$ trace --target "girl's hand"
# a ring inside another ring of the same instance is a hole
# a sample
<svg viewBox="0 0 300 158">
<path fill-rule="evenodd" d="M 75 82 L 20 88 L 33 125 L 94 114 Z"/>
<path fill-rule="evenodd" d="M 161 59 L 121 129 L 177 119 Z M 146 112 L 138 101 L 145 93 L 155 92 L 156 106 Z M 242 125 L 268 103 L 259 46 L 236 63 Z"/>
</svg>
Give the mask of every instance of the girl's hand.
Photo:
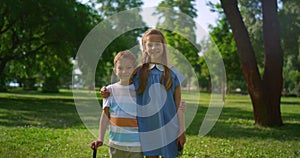
<svg viewBox="0 0 300 158">
<path fill-rule="evenodd" d="M 178 111 L 179 110 L 182 111 L 184 114 L 186 111 L 186 103 L 183 101 L 181 101 L 179 107 Z"/>
<path fill-rule="evenodd" d="M 100 89 L 100 94 L 102 98 L 108 98 L 110 96 L 110 92 L 108 92 L 105 86 Z"/>
<path fill-rule="evenodd" d="M 103 145 L 103 141 L 97 140 L 96 140 L 92 142 L 91 145 L 91 149 L 94 149 L 92 150 L 96 149 L 97 151 L 97 148 Z"/>
<path fill-rule="evenodd" d="M 180 134 L 180 135 L 177 139 L 177 143 L 176 141 L 177 145 L 180 145 L 182 150 L 184 149 L 184 145 L 186 141 L 186 138 L 185 133 L 184 133 Z"/>
</svg>

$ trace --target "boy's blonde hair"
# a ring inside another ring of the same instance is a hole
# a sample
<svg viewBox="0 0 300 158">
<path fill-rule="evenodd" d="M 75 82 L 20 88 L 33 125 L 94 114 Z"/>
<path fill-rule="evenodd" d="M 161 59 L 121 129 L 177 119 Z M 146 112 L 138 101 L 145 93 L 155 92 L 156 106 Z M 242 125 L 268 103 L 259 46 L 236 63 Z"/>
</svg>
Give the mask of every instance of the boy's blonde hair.
<svg viewBox="0 0 300 158">
<path fill-rule="evenodd" d="M 134 66 L 136 65 L 136 58 L 134 54 L 130 51 L 129 50 L 126 50 L 118 52 L 114 59 L 114 65 L 116 65 L 117 61 L 119 61 L 121 59 L 127 59 L 131 60 Z"/>
<path fill-rule="evenodd" d="M 127 50 L 123 50 L 125 51 L 121 51 L 116 54 L 114 58 L 114 69 L 116 65 L 116 63 L 120 60 L 125 59 L 129 59 L 135 68 L 137 61 L 136 63 L 136 58 L 134 54 L 131 51 Z M 113 73 L 113 75 L 111 77 L 111 83 L 114 83 L 118 81 L 118 77 Z"/>
</svg>

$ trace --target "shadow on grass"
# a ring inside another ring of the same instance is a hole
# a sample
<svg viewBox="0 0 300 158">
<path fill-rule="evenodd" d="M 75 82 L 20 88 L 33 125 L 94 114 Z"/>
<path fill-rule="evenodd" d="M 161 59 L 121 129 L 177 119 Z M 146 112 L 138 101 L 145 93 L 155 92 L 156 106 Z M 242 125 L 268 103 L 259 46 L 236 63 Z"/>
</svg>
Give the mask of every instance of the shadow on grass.
<svg viewBox="0 0 300 158">
<path fill-rule="evenodd" d="M 292 105 L 296 106 L 300 106 L 300 102 L 294 101 L 281 101 L 281 104 Z"/>
<path fill-rule="evenodd" d="M 223 107 L 221 115 L 215 125 L 211 130 L 206 136 L 212 137 L 225 138 L 239 138 L 256 137 L 262 139 L 270 139 L 283 140 L 281 141 L 288 140 L 300 140 L 300 113 L 296 114 L 295 113 L 291 114 L 286 113 L 282 118 L 284 122 L 284 126 L 280 127 L 275 127 L 269 128 L 259 127 L 254 124 L 253 112 L 240 109 L 241 108 Z M 199 133 L 200 127 L 206 113 L 207 107 L 199 106 L 196 116 L 191 124 L 188 128 L 186 133 L 189 135 L 198 135 Z"/>
<path fill-rule="evenodd" d="M 63 128 L 85 128 L 78 114 L 72 97 L 66 97 L 62 99 L 50 99 L 46 97 L 50 94 L 44 94 L 47 96 L 41 98 L 16 96 L 7 98 L 0 97 L 0 126 L 13 127 L 35 126 L 36 127 Z M 295 113 L 284 113 L 282 117 L 285 125 L 281 127 L 267 128 L 259 127 L 254 124 L 253 113 L 251 110 L 245 110 L 241 108 L 231 107 L 224 107 L 220 117 L 215 125 L 207 136 L 211 137 L 228 138 L 238 138 L 257 137 L 263 139 L 294 140 L 300 140 L 300 112 L 295 111 Z M 196 105 L 198 106 L 196 114 L 187 130 L 187 135 L 198 135 L 201 124 L 205 116 L 208 107 Z M 66 93 L 56 94 L 62 96 L 72 96 L 71 91 Z M 240 100 L 234 101 L 236 105 L 249 106 L 248 104 L 243 104 L 244 102 L 239 103 Z M 37 93 L 40 95 L 44 93 Z"/>
<path fill-rule="evenodd" d="M 48 99 L 26 98 L 0 98 L 0 125 L 9 127 L 28 126 L 33 126 L 42 127 L 59 128 L 82 127 L 84 127 L 77 113 L 75 108 L 73 99 Z"/>
<path fill-rule="evenodd" d="M 49 96 L 49 95 L 54 96 L 68 96 L 72 97 L 73 96 L 72 89 L 62 89 L 58 90 L 61 92 L 57 93 L 45 93 L 40 90 L 25 90 L 18 88 L 12 88 L 7 92 L 5 93 L 14 94 L 22 94 L 26 95 L 31 94 L 29 95 L 34 95 Z"/>
</svg>

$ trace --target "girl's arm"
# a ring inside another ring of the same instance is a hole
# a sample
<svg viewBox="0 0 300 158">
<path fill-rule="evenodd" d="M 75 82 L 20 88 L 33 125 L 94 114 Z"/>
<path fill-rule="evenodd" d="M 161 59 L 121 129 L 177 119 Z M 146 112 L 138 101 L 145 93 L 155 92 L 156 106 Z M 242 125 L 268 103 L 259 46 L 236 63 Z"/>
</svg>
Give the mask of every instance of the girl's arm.
<svg viewBox="0 0 300 158">
<path fill-rule="evenodd" d="M 102 87 L 100 90 L 100 94 L 102 98 L 108 98 L 110 96 L 110 92 L 108 91 L 107 90 L 106 86 Z"/>
<path fill-rule="evenodd" d="M 109 108 L 107 107 L 106 106 L 102 112 L 100 119 L 99 128 L 99 135 L 98 139 L 93 142 L 92 141 L 91 148 L 93 149 L 97 149 L 98 147 L 103 145 L 104 141 L 104 137 L 107 127 L 109 123 L 109 119 L 110 115 L 109 112 Z"/>
<path fill-rule="evenodd" d="M 181 87 L 179 86 L 177 87 L 176 88 L 174 93 L 174 97 L 177 110 L 177 114 L 179 123 L 179 135 L 177 140 L 177 144 L 181 146 L 182 150 L 186 141 L 185 131 L 184 118 L 184 111 L 183 106 L 185 109 L 185 103 L 183 102 L 181 102 Z"/>
</svg>

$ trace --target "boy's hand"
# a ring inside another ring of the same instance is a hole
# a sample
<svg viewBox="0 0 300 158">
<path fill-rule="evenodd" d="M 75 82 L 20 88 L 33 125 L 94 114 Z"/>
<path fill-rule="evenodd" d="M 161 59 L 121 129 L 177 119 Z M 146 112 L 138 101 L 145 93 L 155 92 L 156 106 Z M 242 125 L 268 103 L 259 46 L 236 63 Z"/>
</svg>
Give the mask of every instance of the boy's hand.
<svg viewBox="0 0 300 158">
<path fill-rule="evenodd" d="M 105 86 L 100 89 L 100 94 L 102 98 L 108 98 L 110 96 L 110 92 L 108 92 Z"/>
<path fill-rule="evenodd" d="M 103 141 L 97 140 L 96 140 L 92 142 L 91 145 L 91 149 L 95 150 L 96 149 L 97 151 L 97 148 L 103 145 Z"/>
</svg>

